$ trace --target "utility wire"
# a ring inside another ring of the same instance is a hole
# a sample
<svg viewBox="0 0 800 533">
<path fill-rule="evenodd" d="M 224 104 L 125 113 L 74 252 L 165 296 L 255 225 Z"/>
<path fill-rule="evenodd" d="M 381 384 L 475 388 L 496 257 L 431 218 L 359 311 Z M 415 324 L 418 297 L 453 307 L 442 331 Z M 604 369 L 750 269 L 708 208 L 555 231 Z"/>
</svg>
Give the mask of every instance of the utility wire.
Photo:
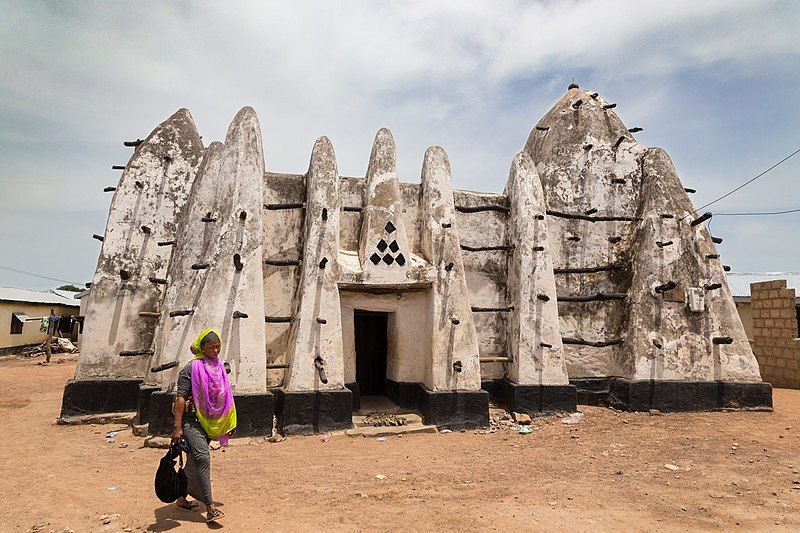
<svg viewBox="0 0 800 533">
<path fill-rule="evenodd" d="M 34 273 L 19 269 L 2 265 L 0 265 L 0 269 L 5 270 L 16 273 L 30 276 L 49 280 L 72 284 L 78 286 L 82 285 L 82 283 L 73 281 L 56 278 Z"/>
<path fill-rule="evenodd" d="M 733 194 L 766 174 L 775 168 L 787 161 L 800 152 L 800 148 L 799 148 L 764 171 L 734 189 L 714 200 L 692 211 L 696 213 L 705 208 Z"/>
<path fill-rule="evenodd" d="M 800 212 L 800 208 L 787 210 L 771 212 L 758 212 L 736 213 L 713 213 L 714 216 L 757 216 L 774 215 L 778 215 L 792 213 L 796 213 Z"/>
</svg>

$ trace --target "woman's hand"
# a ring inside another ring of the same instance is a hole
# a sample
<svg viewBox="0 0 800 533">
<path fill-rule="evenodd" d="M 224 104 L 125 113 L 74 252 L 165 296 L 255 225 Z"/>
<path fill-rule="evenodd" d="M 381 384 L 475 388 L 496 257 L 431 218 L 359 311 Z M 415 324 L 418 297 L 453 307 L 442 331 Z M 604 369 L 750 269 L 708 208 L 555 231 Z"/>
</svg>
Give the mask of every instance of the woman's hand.
<svg viewBox="0 0 800 533">
<path fill-rule="evenodd" d="M 177 396 L 173 405 L 173 421 L 174 423 L 172 435 L 172 442 L 177 443 L 183 435 L 182 424 L 183 415 L 186 403 L 186 399 L 181 396 Z"/>
</svg>

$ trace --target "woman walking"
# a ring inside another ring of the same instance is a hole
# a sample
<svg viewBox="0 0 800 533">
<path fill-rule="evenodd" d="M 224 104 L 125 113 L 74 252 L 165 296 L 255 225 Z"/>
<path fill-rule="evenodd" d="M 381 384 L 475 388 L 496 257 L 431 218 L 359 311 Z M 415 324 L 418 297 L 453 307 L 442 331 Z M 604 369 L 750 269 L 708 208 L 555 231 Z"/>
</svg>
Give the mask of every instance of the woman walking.
<svg viewBox="0 0 800 533">
<path fill-rule="evenodd" d="M 173 443 L 182 440 L 188 445 L 189 451 L 185 470 L 188 483 L 187 489 L 189 495 L 206 505 L 208 523 L 220 519 L 225 515 L 213 503 L 211 487 L 209 441 L 215 438 L 222 446 L 226 446 L 229 438 L 236 426 L 236 411 L 225 367 L 218 358 L 221 350 L 220 334 L 210 327 L 201 332 L 190 348 L 195 357 L 179 373 L 176 398 L 173 409 L 174 414 Z M 196 511 L 199 506 L 197 502 L 189 502 L 184 495 L 176 501 L 178 508 L 189 511 Z"/>
</svg>

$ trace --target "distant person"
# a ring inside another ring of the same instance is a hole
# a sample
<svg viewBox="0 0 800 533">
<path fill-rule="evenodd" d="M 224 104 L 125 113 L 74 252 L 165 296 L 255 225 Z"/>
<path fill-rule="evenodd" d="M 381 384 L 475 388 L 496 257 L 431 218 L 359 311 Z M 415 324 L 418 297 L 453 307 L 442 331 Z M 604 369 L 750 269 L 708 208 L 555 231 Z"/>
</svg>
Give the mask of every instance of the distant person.
<svg viewBox="0 0 800 533">
<path fill-rule="evenodd" d="M 229 437 L 235 429 L 237 420 L 233 396 L 224 365 L 218 358 L 221 350 L 220 334 L 210 327 L 201 332 L 190 348 L 195 358 L 181 369 L 177 384 L 177 394 L 173 409 L 174 413 L 173 443 L 182 440 L 188 445 L 189 451 L 185 470 L 188 483 L 187 490 L 189 495 L 206 505 L 208 523 L 222 518 L 225 514 L 215 506 L 212 496 L 210 473 L 210 459 L 209 444 L 212 439 L 218 440 L 222 446 L 226 446 Z M 188 501 L 184 495 L 175 503 L 182 510 L 195 511 L 200 507 L 196 501 Z"/>
</svg>

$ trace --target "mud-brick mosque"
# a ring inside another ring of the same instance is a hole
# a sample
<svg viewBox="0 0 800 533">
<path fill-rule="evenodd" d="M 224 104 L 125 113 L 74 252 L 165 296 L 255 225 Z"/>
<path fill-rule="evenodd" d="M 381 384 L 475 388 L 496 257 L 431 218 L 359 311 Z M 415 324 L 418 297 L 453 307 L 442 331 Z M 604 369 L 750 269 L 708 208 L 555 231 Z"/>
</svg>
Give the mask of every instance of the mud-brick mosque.
<svg viewBox="0 0 800 533">
<path fill-rule="evenodd" d="M 192 357 L 188 347 L 200 330 L 211 325 L 222 331 L 223 354 L 236 399 L 240 435 L 269 434 L 275 415 L 283 433 L 311 433 L 349 427 L 363 397 L 384 396 L 402 408 L 418 412 L 425 423 L 456 429 L 487 426 L 490 397 L 509 410 L 531 414 L 574 410 L 578 402 L 634 410 L 684 411 L 771 407 L 771 386 L 763 381 L 727 285 L 725 267 L 705 223 L 711 215 L 696 212 L 666 152 L 640 145 L 614 112 L 615 104 L 575 85 L 534 125 L 521 151 L 513 158 L 503 194 L 453 190 L 449 160 L 444 150 L 434 145 L 424 153 L 419 183 L 399 182 L 395 142 L 389 129 L 378 130 L 364 177 L 340 176 L 332 143 L 326 136 L 315 141 L 306 174 L 287 174 L 266 170 L 260 126 L 255 111 L 245 106 L 232 121 L 224 141 L 204 146 L 190 112 L 182 108 L 138 142 L 114 191 L 90 292 L 76 376 L 65 386 L 61 416 L 133 410 L 155 435 L 171 428 L 171 404 L 179 369 Z"/>
</svg>

